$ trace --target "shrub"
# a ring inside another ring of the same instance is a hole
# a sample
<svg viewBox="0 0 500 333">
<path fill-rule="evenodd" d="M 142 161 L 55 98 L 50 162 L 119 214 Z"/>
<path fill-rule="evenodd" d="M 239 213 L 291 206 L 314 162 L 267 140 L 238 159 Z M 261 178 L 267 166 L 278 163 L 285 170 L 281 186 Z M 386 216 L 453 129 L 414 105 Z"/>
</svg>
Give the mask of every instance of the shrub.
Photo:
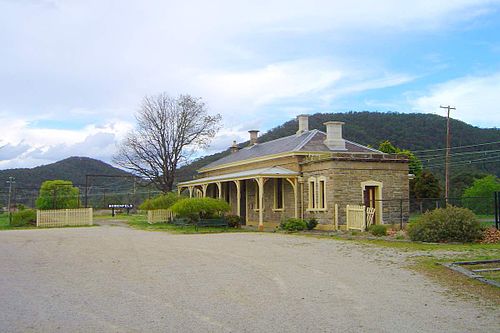
<svg viewBox="0 0 500 333">
<path fill-rule="evenodd" d="M 231 208 L 228 203 L 222 200 L 210 198 L 187 198 L 178 201 L 170 207 L 173 212 L 177 214 L 178 217 L 186 217 L 193 221 L 197 221 L 200 219 L 205 219 L 219 217 L 224 213 L 230 211 Z"/>
<path fill-rule="evenodd" d="M 166 209 L 170 208 L 172 205 L 181 199 L 181 197 L 175 193 L 171 192 L 165 194 L 161 194 L 153 198 L 147 199 L 139 206 L 139 209 L 143 210 Z"/>
<path fill-rule="evenodd" d="M 313 230 L 318 224 L 318 222 L 315 218 L 311 218 L 306 221 L 307 225 L 307 230 Z"/>
<path fill-rule="evenodd" d="M 227 222 L 229 227 L 235 228 L 239 228 L 241 227 L 242 219 L 240 216 L 236 215 L 227 215 L 226 214 L 225 219 Z"/>
<path fill-rule="evenodd" d="M 26 226 L 27 224 L 36 225 L 36 211 L 31 209 L 24 209 L 26 210 L 19 211 L 12 214 L 12 219 L 11 226 L 18 227 Z"/>
<path fill-rule="evenodd" d="M 368 231 L 373 235 L 378 237 L 387 235 L 387 228 L 383 225 L 377 224 L 375 224 L 368 227 Z"/>
<path fill-rule="evenodd" d="M 288 218 L 280 223 L 280 227 L 282 230 L 291 231 L 298 231 L 305 230 L 307 227 L 307 222 L 302 219 L 294 218 Z"/>
<path fill-rule="evenodd" d="M 481 238 L 482 234 L 480 224 L 473 212 L 469 209 L 450 206 L 446 208 L 437 209 L 425 213 L 415 222 L 408 225 L 408 234 L 411 240 L 415 241 L 432 242 L 446 242 L 450 241 L 461 242 L 471 242 Z"/>
</svg>

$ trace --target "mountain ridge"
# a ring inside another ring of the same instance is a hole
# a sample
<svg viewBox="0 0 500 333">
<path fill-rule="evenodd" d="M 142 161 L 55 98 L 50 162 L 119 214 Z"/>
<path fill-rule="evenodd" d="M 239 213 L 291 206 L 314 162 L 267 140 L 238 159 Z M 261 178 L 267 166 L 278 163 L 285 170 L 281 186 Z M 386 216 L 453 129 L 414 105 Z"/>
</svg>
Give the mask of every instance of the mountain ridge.
<svg viewBox="0 0 500 333">
<path fill-rule="evenodd" d="M 380 142 L 388 140 L 394 145 L 400 148 L 415 151 L 430 149 L 441 149 L 445 147 L 446 137 L 446 117 L 433 114 L 385 112 L 371 112 L 367 111 L 351 112 L 344 113 L 317 113 L 309 115 L 309 129 L 317 129 L 325 131 L 323 123 L 327 121 L 344 121 L 343 136 L 350 141 L 377 148 Z M 484 142 L 500 141 L 500 129 L 494 128 L 480 128 L 450 117 L 450 125 L 452 137 L 452 147 L 478 144 Z M 179 168 L 177 176 L 178 181 L 183 181 L 191 179 L 201 167 L 225 156 L 231 153 L 228 149 L 221 152 L 196 159 L 188 165 Z M 271 129 L 259 137 L 258 142 L 265 142 L 296 133 L 297 126 L 297 120 L 293 119 Z M 473 166 L 474 171 L 500 174 L 500 162 Z M 248 141 L 239 144 L 240 148 L 247 145 Z M 500 149 L 500 144 L 496 146 Z"/>
</svg>

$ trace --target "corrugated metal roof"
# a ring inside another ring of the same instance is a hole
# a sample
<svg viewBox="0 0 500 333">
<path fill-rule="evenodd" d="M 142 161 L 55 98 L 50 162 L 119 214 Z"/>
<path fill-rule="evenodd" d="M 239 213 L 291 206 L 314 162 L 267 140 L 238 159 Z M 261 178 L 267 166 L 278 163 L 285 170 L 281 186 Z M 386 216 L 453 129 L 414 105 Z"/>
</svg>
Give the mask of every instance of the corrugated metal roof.
<svg viewBox="0 0 500 333">
<path fill-rule="evenodd" d="M 223 165 L 242 161 L 250 159 L 264 157 L 268 155 L 273 155 L 290 152 L 336 152 L 327 147 L 323 142 L 327 134 L 316 129 L 297 135 L 293 135 L 258 144 L 244 148 L 209 164 L 200 169 L 208 169 Z M 346 140 L 346 150 L 341 152 L 358 152 L 381 153 L 380 151 L 366 147 L 356 143 Z"/>
<path fill-rule="evenodd" d="M 178 184 L 178 186 L 183 186 L 194 185 L 202 183 L 207 183 L 225 180 L 238 179 L 246 179 L 255 177 L 260 176 L 280 176 L 287 177 L 292 176 L 296 176 L 299 174 L 297 172 L 281 167 L 276 166 L 276 167 L 261 168 L 232 173 L 216 176 L 201 178 L 190 181 L 183 182 Z"/>
</svg>

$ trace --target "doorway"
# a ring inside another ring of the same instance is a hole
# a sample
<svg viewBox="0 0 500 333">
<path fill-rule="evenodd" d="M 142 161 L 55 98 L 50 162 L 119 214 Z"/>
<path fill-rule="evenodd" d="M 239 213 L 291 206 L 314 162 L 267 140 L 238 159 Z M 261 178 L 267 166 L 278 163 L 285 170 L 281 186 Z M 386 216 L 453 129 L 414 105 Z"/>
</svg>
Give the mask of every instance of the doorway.
<svg viewBox="0 0 500 333">
<path fill-rule="evenodd" d="M 382 209 L 383 211 L 382 202 L 382 189 L 383 185 L 382 182 L 374 181 L 366 181 L 361 183 L 362 195 L 362 200 L 364 205 L 371 208 L 375 209 L 375 215 L 374 213 L 372 224 L 383 224 L 383 218 Z"/>
</svg>

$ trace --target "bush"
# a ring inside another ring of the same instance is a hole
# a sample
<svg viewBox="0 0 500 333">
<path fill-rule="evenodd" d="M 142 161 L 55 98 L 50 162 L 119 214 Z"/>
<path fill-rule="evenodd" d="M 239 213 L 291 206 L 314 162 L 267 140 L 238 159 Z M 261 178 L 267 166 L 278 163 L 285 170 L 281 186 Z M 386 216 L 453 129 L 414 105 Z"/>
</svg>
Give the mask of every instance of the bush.
<svg viewBox="0 0 500 333">
<path fill-rule="evenodd" d="M 450 206 L 446 208 L 437 209 L 427 212 L 420 217 L 416 222 L 409 224 L 408 229 L 408 234 L 411 240 L 415 241 L 432 242 L 447 242 L 451 241 L 458 242 L 471 242 L 481 238 L 482 233 L 480 224 L 475 215 L 471 210 L 464 208 Z"/>
<path fill-rule="evenodd" d="M 306 221 L 307 225 L 307 230 L 313 230 L 318 224 L 318 222 L 315 218 L 311 218 Z"/>
<path fill-rule="evenodd" d="M 236 215 L 227 215 L 226 214 L 225 219 L 227 222 L 229 227 L 235 228 L 239 228 L 241 227 L 242 219 L 240 216 Z"/>
<path fill-rule="evenodd" d="M 32 225 L 36 225 L 36 211 L 31 209 L 24 209 L 26 210 L 19 211 L 12 214 L 12 219 L 11 226 L 18 227 L 20 227 L 25 226 L 30 224 Z"/>
<path fill-rule="evenodd" d="M 164 194 L 161 194 L 153 198 L 147 199 L 139 206 L 139 209 L 143 210 L 166 209 L 170 208 L 171 206 L 181 199 L 181 197 L 175 193 L 172 192 Z"/>
<path fill-rule="evenodd" d="M 307 227 L 307 222 L 301 219 L 295 218 L 290 218 L 285 220 L 280 223 L 280 229 L 288 231 L 298 231 L 305 230 Z"/>
<path fill-rule="evenodd" d="M 173 212 L 177 214 L 178 217 L 184 217 L 188 218 L 192 221 L 198 221 L 199 219 L 203 219 L 216 218 L 221 216 L 222 214 L 231 210 L 231 208 L 228 203 L 222 200 L 210 198 L 186 198 L 178 201 L 170 207 Z"/>
<path fill-rule="evenodd" d="M 375 224 L 368 227 L 368 231 L 373 235 L 378 237 L 387 235 L 387 228 L 383 225 L 377 224 Z"/>
</svg>

